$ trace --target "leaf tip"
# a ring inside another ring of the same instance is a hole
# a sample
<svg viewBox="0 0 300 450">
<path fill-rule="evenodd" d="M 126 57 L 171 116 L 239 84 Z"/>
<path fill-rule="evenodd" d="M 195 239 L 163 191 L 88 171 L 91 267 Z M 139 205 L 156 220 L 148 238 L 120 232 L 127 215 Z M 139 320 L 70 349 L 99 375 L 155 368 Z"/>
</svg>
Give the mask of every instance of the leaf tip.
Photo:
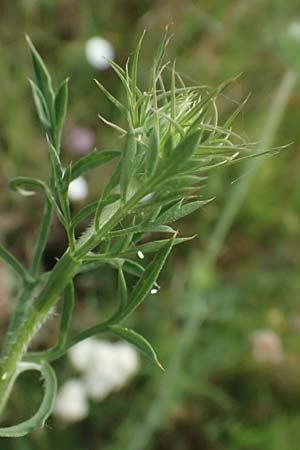
<svg viewBox="0 0 300 450">
<path fill-rule="evenodd" d="M 25 38 L 27 42 L 30 47 L 33 46 L 30 36 L 26 33 L 25 34 Z"/>
<path fill-rule="evenodd" d="M 157 358 L 156 363 L 158 365 L 159 369 L 163 371 L 164 372 L 166 372 L 165 368 L 163 366 Z"/>
</svg>

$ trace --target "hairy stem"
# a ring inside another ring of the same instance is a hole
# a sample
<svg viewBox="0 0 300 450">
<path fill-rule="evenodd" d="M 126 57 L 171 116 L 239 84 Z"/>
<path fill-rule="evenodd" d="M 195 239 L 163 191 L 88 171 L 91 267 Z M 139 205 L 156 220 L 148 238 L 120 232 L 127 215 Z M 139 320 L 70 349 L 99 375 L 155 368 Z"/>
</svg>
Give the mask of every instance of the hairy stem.
<svg viewBox="0 0 300 450">
<path fill-rule="evenodd" d="M 142 186 L 124 205 L 119 207 L 97 232 L 92 230 L 83 243 L 77 245 L 75 252 L 71 255 L 68 249 L 55 266 L 48 279 L 44 287 L 34 302 L 25 318 L 14 331 L 13 339 L 7 339 L 7 345 L 4 349 L 0 372 L 0 411 L 2 408 L 1 399 L 6 397 L 5 393 L 11 384 L 15 374 L 18 362 L 22 360 L 24 354 L 33 338 L 56 304 L 60 295 L 77 273 L 82 261 L 83 257 L 100 243 L 103 238 L 145 195 L 153 189 L 156 184 L 157 180 L 153 179 L 147 186 Z"/>
</svg>

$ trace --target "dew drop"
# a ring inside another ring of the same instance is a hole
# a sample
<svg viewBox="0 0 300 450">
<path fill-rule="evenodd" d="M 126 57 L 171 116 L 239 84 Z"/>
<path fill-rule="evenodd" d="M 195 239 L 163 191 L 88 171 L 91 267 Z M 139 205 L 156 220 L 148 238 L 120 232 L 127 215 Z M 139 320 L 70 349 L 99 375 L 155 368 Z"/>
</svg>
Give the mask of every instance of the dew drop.
<svg viewBox="0 0 300 450">
<path fill-rule="evenodd" d="M 139 250 L 137 253 L 137 254 L 140 259 L 144 259 L 144 255 L 142 251 Z"/>
</svg>

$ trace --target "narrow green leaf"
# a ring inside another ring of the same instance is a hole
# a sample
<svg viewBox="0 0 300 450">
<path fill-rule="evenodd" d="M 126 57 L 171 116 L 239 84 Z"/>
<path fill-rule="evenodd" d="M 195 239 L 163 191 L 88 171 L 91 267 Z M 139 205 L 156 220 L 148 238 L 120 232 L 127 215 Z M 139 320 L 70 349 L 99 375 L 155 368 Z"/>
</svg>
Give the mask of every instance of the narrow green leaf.
<svg viewBox="0 0 300 450">
<path fill-rule="evenodd" d="M 123 271 L 139 278 L 141 277 L 145 270 L 143 266 L 137 262 L 129 259 L 124 258 L 120 258 L 110 257 L 111 258 L 101 257 L 99 254 L 99 259 L 86 259 L 82 264 L 79 269 L 79 273 L 83 273 L 91 270 L 95 270 L 102 266 L 102 265 L 107 264 L 114 268 L 118 269 L 122 265 Z"/>
<path fill-rule="evenodd" d="M 151 226 L 153 225 L 148 225 L 144 227 L 143 231 L 147 233 L 172 233 L 172 234 L 176 233 L 176 230 L 175 230 L 171 227 L 167 225 L 159 225 Z"/>
<path fill-rule="evenodd" d="M 157 76 L 159 76 L 160 69 L 165 53 L 168 44 L 172 36 L 169 36 L 168 31 L 168 26 L 166 26 L 165 32 L 162 39 L 160 44 L 157 49 L 155 54 L 154 59 L 152 66 L 151 77 L 149 82 L 149 86 L 148 91 L 152 91 L 153 87 L 157 80 Z M 150 96 L 145 96 L 141 109 L 141 122 L 144 122 L 148 109 L 150 100 Z"/>
<path fill-rule="evenodd" d="M 44 97 L 41 91 L 37 85 L 30 79 L 29 80 L 31 86 L 33 97 L 36 109 L 39 119 L 46 131 L 50 130 L 51 126 L 50 116 L 48 108 Z"/>
<path fill-rule="evenodd" d="M 79 225 L 79 224 L 90 216 L 96 211 L 98 203 L 98 200 L 97 200 L 90 203 L 81 209 L 74 215 L 72 220 L 72 224 L 74 228 Z"/>
<path fill-rule="evenodd" d="M 117 150 L 102 150 L 100 151 L 96 149 L 92 151 L 92 152 L 76 161 L 72 166 L 71 179 L 72 180 L 82 175 L 86 172 L 99 166 L 112 160 L 120 155 L 120 152 Z"/>
<path fill-rule="evenodd" d="M 85 330 L 74 337 L 68 345 L 68 348 L 85 339 L 94 335 L 107 331 L 109 326 L 115 325 L 125 318 L 129 316 L 143 301 L 150 292 L 152 288 L 155 284 L 157 279 L 172 248 L 174 242 L 174 238 L 171 238 L 157 254 L 153 261 L 149 264 L 133 290 L 125 307 L 122 311 L 118 311 L 109 319 L 106 322 L 95 325 Z"/>
<path fill-rule="evenodd" d="M 126 280 L 123 271 L 122 266 L 120 266 L 118 270 L 118 288 L 119 306 L 119 310 L 122 311 L 125 307 L 127 303 L 128 296 Z"/>
<path fill-rule="evenodd" d="M 46 361 L 42 361 L 41 364 L 23 362 L 19 363 L 18 370 L 18 375 L 24 371 L 35 370 L 40 372 L 44 380 L 44 396 L 41 404 L 37 412 L 29 419 L 19 424 L 10 427 L 0 428 L 0 437 L 12 437 L 12 438 L 24 436 L 37 428 L 43 427 L 53 409 L 55 401 L 57 388 L 57 383 L 55 374 L 51 366 Z"/>
<path fill-rule="evenodd" d="M 53 206 L 50 200 L 47 198 L 44 206 L 43 213 L 43 219 L 41 224 L 36 242 L 32 259 L 30 266 L 30 272 L 33 276 L 37 275 L 42 258 L 44 250 L 47 244 L 47 241 L 52 221 L 53 211 Z"/>
<path fill-rule="evenodd" d="M 62 187 L 63 175 L 63 173 L 64 173 L 58 153 L 56 149 L 51 142 L 49 138 L 48 139 L 48 144 L 50 159 L 51 164 L 54 177 L 55 185 L 58 192 Z"/>
<path fill-rule="evenodd" d="M 222 128 L 227 129 L 232 125 L 236 118 L 239 114 L 244 108 L 245 104 L 246 104 L 250 97 L 250 93 L 233 112 L 230 116 L 222 126 Z"/>
<path fill-rule="evenodd" d="M 182 206 L 182 202 L 180 202 L 171 207 L 164 212 L 158 217 L 157 222 L 161 224 L 166 223 L 171 223 L 176 221 L 181 218 L 186 216 L 192 213 L 201 207 L 205 206 L 207 204 L 213 200 L 214 199 L 208 199 L 210 200 L 200 201 L 200 200 L 192 202 L 187 203 L 183 205 Z"/>
<path fill-rule="evenodd" d="M 60 133 L 63 126 L 66 114 L 68 101 L 68 88 L 69 78 L 67 78 L 67 79 L 63 81 L 58 90 L 57 94 L 55 98 L 55 108 L 56 126 Z"/>
<path fill-rule="evenodd" d="M 116 182 L 117 183 L 120 176 L 121 170 L 121 161 L 119 161 L 119 162 L 116 166 L 112 174 L 99 199 L 97 203 L 97 205 L 94 218 L 94 227 L 96 231 L 100 228 L 101 217 L 104 209 L 106 207 L 105 202 L 106 198 L 110 193 L 115 186 Z M 120 197 L 118 199 L 120 202 Z"/>
<path fill-rule="evenodd" d="M 171 83 L 171 118 L 174 120 L 176 120 L 176 86 L 175 71 L 175 67 L 176 61 L 174 60 L 172 68 Z"/>
<path fill-rule="evenodd" d="M 139 56 L 142 43 L 146 30 L 144 30 L 138 44 L 133 56 L 131 72 L 131 86 L 134 114 L 135 124 L 137 124 L 138 120 L 138 108 L 136 104 L 137 92 L 137 82 L 138 64 Z"/>
<path fill-rule="evenodd" d="M 112 253 L 119 254 L 126 250 L 128 248 L 132 241 L 133 236 L 132 233 L 127 233 L 121 236 L 112 243 L 112 245 L 110 245 L 110 250 L 108 250 Z"/>
<path fill-rule="evenodd" d="M 6 249 L 0 244 L 0 258 L 1 258 L 18 274 L 23 281 L 28 281 L 32 282 L 34 281 L 31 277 L 30 275 L 18 260 Z"/>
<path fill-rule="evenodd" d="M 149 233 L 174 233 L 176 232 L 173 228 L 166 225 L 147 225 L 143 222 L 142 224 L 133 226 L 132 227 L 124 228 L 119 230 L 115 230 L 109 233 L 109 237 L 114 237 L 121 236 L 128 233 L 144 233 L 142 234 Z"/>
<path fill-rule="evenodd" d="M 109 328 L 113 333 L 125 340 L 136 347 L 144 354 L 155 364 L 161 369 L 164 370 L 164 369 L 159 360 L 156 353 L 150 343 L 142 336 L 136 332 L 130 329 L 121 327 L 116 325 L 109 326 Z"/>
<path fill-rule="evenodd" d="M 167 190 L 172 191 L 198 184 L 203 180 L 203 177 L 199 177 L 195 175 L 179 175 L 176 177 L 172 177 L 168 179 L 167 179 L 165 183 L 163 183 L 163 187 Z"/>
<path fill-rule="evenodd" d="M 65 195 L 68 195 L 69 187 L 70 184 L 72 180 L 72 161 L 63 172 L 61 187 L 62 190 Z"/>
<path fill-rule="evenodd" d="M 74 286 L 72 281 L 64 290 L 63 305 L 61 316 L 59 332 L 59 337 L 58 342 L 56 348 L 63 348 L 66 342 L 71 322 L 75 301 L 74 290 Z"/>
<path fill-rule="evenodd" d="M 166 49 L 173 35 L 169 35 L 169 27 L 167 26 L 166 25 L 164 34 L 160 44 L 155 54 L 153 68 L 154 66 L 154 73 L 156 73 L 159 68 L 161 64 L 166 51 Z"/>
<path fill-rule="evenodd" d="M 51 77 L 40 55 L 37 51 L 28 35 L 26 35 L 26 39 L 29 46 L 32 59 L 32 62 L 36 80 L 37 84 L 39 88 L 46 100 L 48 107 L 53 106 L 54 96 L 54 92 L 52 86 L 52 82 Z"/>
<path fill-rule="evenodd" d="M 163 163 L 168 171 L 168 173 L 172 174 L 182 166 L 193 154 L 198 143 L 200 133 L 198 130 L 194 132 L 181 139 L 177 146 L 173 150 L 171 155 L 169 158 L 165 159 Z"/>
<path fill-rule="evenodd" d="M 178 201 L 182 201 L 182 198 L 186 196 L 182 191 L 178 192 L 174 192 L 164 191 L 159 189 L 155 196 L 148 201 L 144 203 L 140 203 L 135 207 L 134 211 L 145 214 L 149 210 L 149 216 L 151 216 L 154 208 L 160 208 L 160 211 L 164 207 L 169 206 L 170 204 L 174 205 L 174 203 Z M 148 221 L 151 223 L 151 219 Z"/>
<path fill-rule="evenodd" d="M 150 263 L 134 288 L 129 298 L 128 302 L 126 306 L 120 315 L 115 316 L 112 320 L 113 322 L 115 320 L 119 322 L 133 312 L 143 301 L 150 292 L 152 288 L 155 284 L 160 273 L 171 250 L 174 244 L 175 236 L 166 242 L 157 254 L 152 262 Z"/>
<path fill-rule="evenodd" d="M 114 129 L 118 131 L 121 135 L 125 135 L 127 134 L 126 130 L 115 124 L 116 123 L 111 122 L 102 116 L 103 115 L 98 114 L 99 119 L 104 123 Z"/>
<path fill-rule="evenodd" d="M 167 159 L 168 158 L 169 158 L 173 151 L 174 147 L 173 139 L 173 135 L 170 133 L 167 138 L 164 147 L 164 153 Z"/>
<path fill-rule="evenodd" d="M 146 175 L 149 177 L 155 173 L 157 166 L 159 155 L 159 136 L 156 127 L 153 127 L 149 139 L 149 147 L 146 156 Z"/>
<path fill-rule="evenodd" d="M 97 79 L 94 79 L 94 80 L 100 89 L 105 95 L 112 104 L 122 113 L 128 114 L 128 108 L 127 108 L 116 99 Z"/>
<path fill-rule="evenodd" d="M 86 219 L 90 216 L 96 211 L 98 204 L 98 200 L 96 200 L 87 205 L 78 211 L 79 212 L 74 215 L 72 222 L 74 227 L 78 226 L 78 224 Z M 106 198 L 103 203 L 103 207 L 115 202 L 120 198 L 119 194 L 112 194 Z"/>
<path fill-rule="evenodd" d="M 138 245 L 135 249 L 129 250 L 125 252 L 120 255 L 122 257 L 128 256 L 132 256 L 138 252 L 139 250 L 143 253 L 151 253 L 155 252 L 159 250 L 166 245 L 167 242 L 169 242 L 169 239 L 160 239 L 162 240 L 151 241 L 144 244 Z M 196 236 L 190 236 L 192 237 L 176 238 L 172 241 L 174 246 L 188 241 L 194 238 Z"/>
<path fill-rule="evenodd" d="M 139 278 L 142 276 L 145 270 L 143 266 L 135 261 L 128 259 L 124 259 L 123 266 L 122 264 L 123 271 L 124 271 Z"/>
<path fill-rule="evenodd" d="M 192 123 L 190 124 L 189 131 L 195 129 L 196 124 L 199 123 L 200 119 L 208 109 L 210 107 L 212 100 L 222 93 L 232 82 L 236 80 L 237 77 L 230 79 L 225 81 L 215 88 L 210 91 L 205 97 L 196 103 L 194 107 L 187 112 L 182 118 L 183 123 L 189 123 L 192 119 Z"/>
<path fill-rule="evenodd" d="M 124 149 L 122 155 L 122 166 L 120 183 L 121 189 L 122 198 L 124 202 L 127 200 L 127 195 L 129 186 L 134 174 L 135 160 L 137 147 L 136 140 L 135 136 L 133 131 L 129 131 L 127 135 Z"/>
<path fill-rule="evenodd" d="M 26 189 L 25 190 L 24 186 L 31 186 L 36 187 L 42 189 L 51 206 L 54 210 L 58 218 L 65 227 L 65 220 L 60 209 L 55 200 L 48 186 L 41 180 L 33 178 L 27 177 L 17 177 L 10 180 L 9 184 L 11 189 L 19 193 L 24 196 L 31 196 L 35 194 L 35 191 Z"/>
<path fill-rule="evenodd" d="M 112 68 L 121 81 L 125 89 L 127 97 L 128 105 L 129 108 L 132 102 L 132 93 L 130 87 L 129 81 L 126 77 L 126 73 L 123 68 L 119 66 L 116 62 L 110 60 L 109 63 Z"/>
</svg>

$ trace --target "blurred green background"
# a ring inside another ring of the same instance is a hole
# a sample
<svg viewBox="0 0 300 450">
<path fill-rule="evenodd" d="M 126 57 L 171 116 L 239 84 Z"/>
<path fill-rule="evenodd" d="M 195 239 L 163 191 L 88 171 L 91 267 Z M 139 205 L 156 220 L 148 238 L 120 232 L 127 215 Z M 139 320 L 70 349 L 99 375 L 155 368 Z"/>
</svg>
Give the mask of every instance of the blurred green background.
<svg viewBox="0 0 300 450">
<path fill-rule="evenodd" d="M 1 160 L 0 237 L 25 264 L 30 258 L 42 212 L 42 199 L 39 195 L 26 201 L 8 189 L 8 179 L 19 174 L 47 178 L 48 165 L 46 144 L 35 114 L 27 77 L 32 76 L 29 56 L 24 37 L 26 31 L 43 56 L 56 81 L 70 75 L 70 103 L 64 138 L 64 159 L 77 159 L 70 137 L 78 127 L 88 131 L 97 148 L 115 148 L 119 142 L 117 134 L 98 120 L 97 113 L 117 122 L 119 117 L 92 81 L 96 77 L 117 96 L 122 96 L 121 86 L 112 70 L 99 71 L 87 63 L 85 56 L 85 43 L 91 37 L 100 36 L 108 40 L 115 49 L 115 60 L 122 66 L 133 50 L 143 29 L 147 30 L 142 52 L 140 68 L 140 84 L 145 83 L 151 66 L 153 52 L 167 23 L 174 35 L 168 51 L 168 58 L 176 58 L 178 71 L 193 83 L 216 85 L 228 78 L 242 74 L 219 102 L 221 122 L 250 93 L 252 94 L 236 122 L 236 130 L 260 148 L 290 144 L 287 150 L 249 166 L 238 165 L 212 172 L 204 194 L 217 197 L 205 209 L 177 225 L 182 235 L 198 233 L 195 239 L 175 250 L 160 279 L 161 290 L 141 307 L 132 319 L 132 325 L 152 342 L 166 368 L 163 374 L 144 359 L 138 373 L 126 387 L 101 401 L 92 403 L 89 416 L 81 422 L 68 425 L 53 417 L 44 430 L 33 432 L 28 438 L 1 441 L 0 448 L 4 450 L 70 449 L 75 450 L 298 450 L 300 446 L 300 281 L 299 273 L 300 223 L 299 145 L 300 141 L 300 21 L 299 2 L 291 0 L 214 0 L 193 1 L 87 0 L 83 2 L 72 0 L 0 0 L 0 150 Z M 91 273 L 77 278 L 77 308 L 73 323 L 73 333 L 102 317 L 110 308 L 116 287 L 115 273 L 108 270 L 101 273 Z M 37 377 L 24 376 L 17 387 L 8 414 L 13 422 L 33 412 L 40 395 Z M 0 268 L 0 312 L 1 330 L 5 330 L 11 311 L 15 289 L 14 281 L 2 262 Z M 45 267 L 49 269 L 65 247 L 65 236 L 57 223 L 53 230 L 44 260 Z M 90 199 L 95 198 L 108 173 L 95 171 L 89 178 Z M 53 344 L 55 327 L 51 321 L 39 337 L 36 348 Z M 64 357 L 56 366 L 60 384 L 75 373 Z"/>
</svg>

